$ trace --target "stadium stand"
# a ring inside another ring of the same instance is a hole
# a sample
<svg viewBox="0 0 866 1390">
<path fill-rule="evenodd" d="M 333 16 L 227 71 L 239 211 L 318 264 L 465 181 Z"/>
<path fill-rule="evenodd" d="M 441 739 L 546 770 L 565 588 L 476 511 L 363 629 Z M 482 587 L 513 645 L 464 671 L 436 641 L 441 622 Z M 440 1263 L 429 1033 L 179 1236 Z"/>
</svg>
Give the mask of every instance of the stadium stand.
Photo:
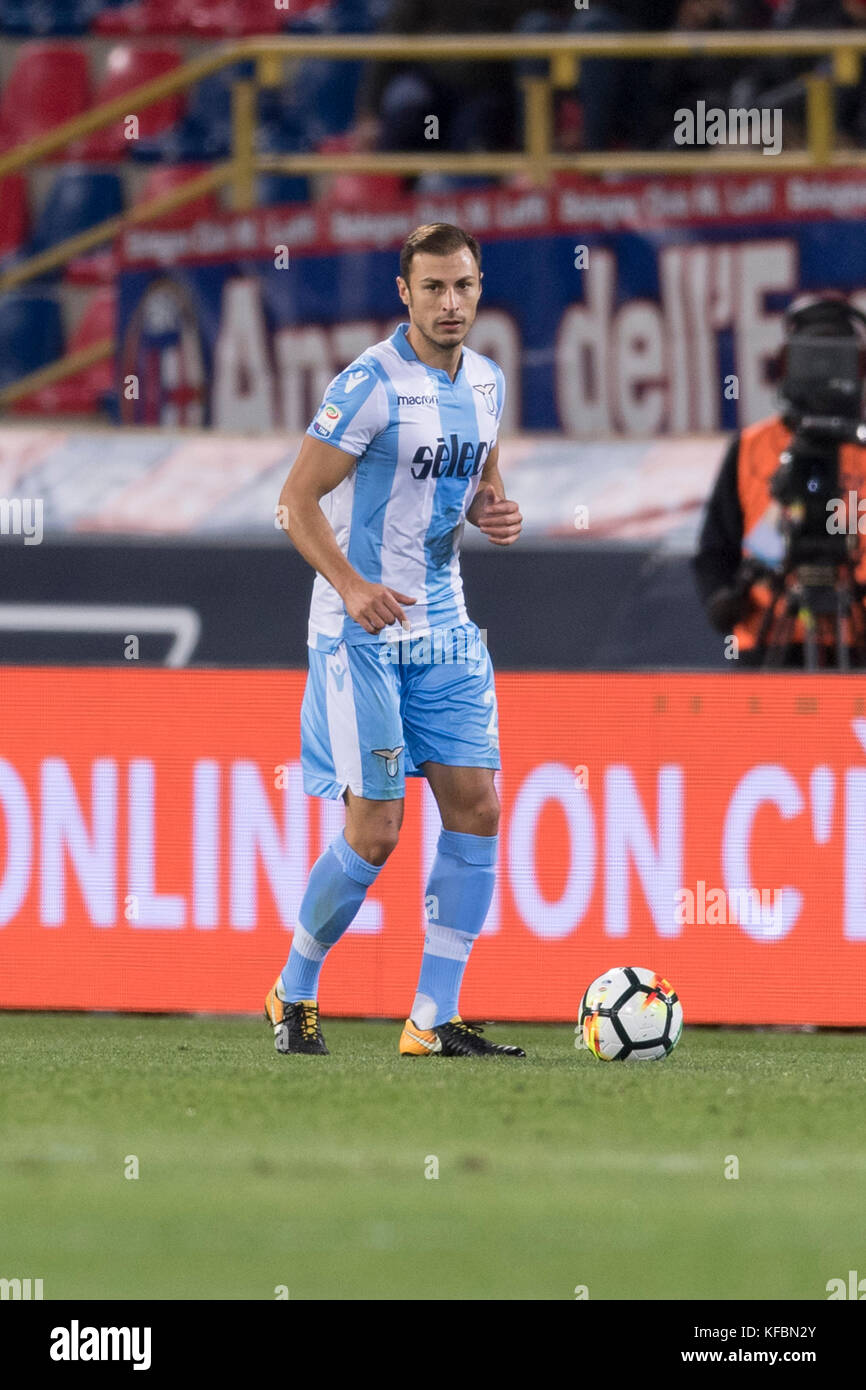
<svg viewBox="0 0 866 1390">
<path fill-rule="evenodd" d="M 0 263 L 18 251 L 23 245 L 27 235 L 29 220 L 27 201 L 27 186 L 25 176 L 21 174 L 10 174 L 0 180 Z"/>
<path fill-rule="evenodd" d="M 32 236 L 22 251 L 23 256 L 34 256 L 56 244 L 121 212 L 125 201 L 123 183 L 120 175 L 114 171 L 95 170 L 85 165 L 70 164 L 59 171 L 37 220 Z M 46 272 L 47 278 L 57 278 L 60 270 Z"/>
<path fill-rule="evenodd" d="M 88 31 L 105 0 L 3 0 L 0 4 L 0 26 L 5 34 L 24 36 L 61 35 L 83 35 Z"/>
<path fill-rule="evenodd" d="M 435 109 L 441 116 L 437 153 L 514 149 L 521 141 L 522 79 L 547 69 L 537 61 L 430 63 L 424 56 L 424 35 L 496 32 L 609 34 L 649 30 L 785 30 L 828 27 L 856 30 L 866 24 L 866 5 L 857 0 L 594 0 L 590 10 L 577 12 L 571 0 L 395 0 L 292 0 L 283 10 L 268 0 L 0 0 L 0 31 L 11 41 L 0 65 L 0 154 L 205 53 L 216 39 L 233 40 L 249 35 L 330 33 L 418 35 L 418 57 L 407 63 L 307 60 L 291 63 L 280 86 L 257 89 L 255 148 L 258 154 L 425 151 L 424 116 Z M 253 75 L 253 63 L 244 61 L 210 75 L 188 90 L 141 109 L 138 139 L 127 139 L 122 118 L 45 157 L 49 166 L 65 163 L 52 186 L 36 168 L 3 180 L 0 213 L 0 260 L 6 269 L 231 155 L 233 85 Z M 806 77 L 822 70 L 821 61 L 809 57 L 720 60 L 689 55 L 671 63 L 584 59 L 577 89 L 559 81 L 553 94 L 554 150 L 672 149 L 670 110 L 680 99 L 784 106 L 787 150 L 804 106 Z M 406 191 L 442 194 L 491 184 L 490 176 L 451 174 L 344 173 L 313 178 L 277 171 L 255 173 L 254 188 L 263 207 L 318 199 L 327 207 L 349 212 L 392 207 Z M 118 271 L 115 250 L 107 245 L 41 277 L 59 288 L 108 285 Z M 837 88 L 835 114 L 841 139 L 857 144 L 866 134 L 866 85 L 862 80 Z M 229 205 L 227 194 L 213 193 L 173 215 L 175 227 Z M 523 171 L 504 177 L 512 186 L 527 186 Z M 152 165 L 153 181 L 140 167 Z"/>
<path fill-rule="evenodd" d="M 334 175 L 324 194 L 325 201 L 331 206 L 348 210 L 357 210 L 366 206 L 389 207 L 404 193 L 405 180 L 394 174 L 363 174 L 343 173 Z M 350 152 L 358 147 L 352 135 L 337 135 L 322 140 L 317 147 L 321 153 Z"/>
<path fill-rule="evenodd" d="M 156 46 L 120 44 L 109 53 L 104 77 L 93 92 L 93 105 L 105 103 L 156 77 L 179 66 L 184 58 L 176 46 Z M 110 161 L 122 159 L 130 148 L 122 120 L 115 125 L 93 133 L 86 139 L 73 143 L 69 152 L 71 157 L 91 161 Z M 138 137 L 156 137 L 177 123 L 183 116 L 185 102 L 181 94 L 176 94 L 143 109 L 139 115 Z"/>
<path fill-rule="evenodd" d="M 98 17 L 94 25 L 94 32 L 101 35 L 162 36 L 190 32 L 194 5 L 193 0 L 139 0 L 139 3 L 129 4 L 103 11 Z"/>
<path fill-rule="evenodd" d="M 379 26 L 387 8 L 386 0 L 291 0 L 283 9 L 270 0 L 0 0 L 0 32 L 10 36 L 25 38 L 49 35 L 111 37 L 163 37 L 172 35 L 206 38 L 232 38 L 283 32 L 294 33 L 329 30 L 335 32 L 369 32 Z"/>
<path fill-rule="evenodd" d="M 32 139 L 83 112 L 91 105 L 90 81 L 87 55 L 80 46 L 51 42 L 34 42 L 23 47 L 0 99 L 0 152 Z M 62 150 L 55 155 L 55 159 L 64 159 L 68 156 Z"/>
<path fill-rule="evenodd" d="M 135 202 L 142 203 L 153 197 L 166 193 L 188 181 L 201 172 L 206 166 L 202 164 L 183 165 L 159 165 L 149 170 Z M 198 218 L 216 215 L 220 210 L 220 201 L 215 193 L 202 195 L 154 221 L 153 225 L 161 227 L 182 227 L 192 225 Z"/>
<path fill-rule="evenodd" d="M 191 9 L 190 22 L 191 31 L 204 37 L 236 38 L 251 34 L 278 33 L 284 28 L 287 10 L 276 8 L 272 0 L 213 0 L 212 4 L 205 0 L 196 0 Z"/>
<path fill-rule="evenodd" d="M 13 292 L 0 298 L 0 388 L 51 362 L 61 355 L 64 346 L 60 307 L 55 297 L 31 292 Z"/>
<path fill-rule="evenodd" d="M 38 413 L 70 415 L 93 415 L 102 408 L 113 391 L 114 380 L 113 362 L 109 359 L 105 359 L 64 380 L 50 384 L 20 399 L 12 408 L 16 414 Z M 116 292 L 113 286 L 102 286 L 92 295 L 78 326 L 68 341 L 67 349 L 71 354 L 113 337 L 116 309 Z"/>
<path fill-rule="evenodd" d="M 72 258 L 63 274 L 63 284 L 82 285 L 109 285 L 118 274 L 119 261 L 115 245 Z M 196 164 L 192 165 L 156 165 L 149 171 L 133 203 L 137 205 L 169 192 L 199 174 L 207 166 Z M 222 211 L 218 195 L 212 192 L 204 194 L 153 221 L 152 225 L 162 228 L 179 228 L 189 226 L 201 217 L 211 217 Z M 284 190 L 277 190 L 278 195 L 270 201 L 291 201 Z M 304 184 L 304 191 L 297 194 L 301 199 L 306 197 L 306 181 L 294 181 Z"/>
<path fill-rule="evenodd" d="M 207 77 L 192 90 L 187 110 L 181 121 L 163 134 L 134 142 L 130 152 L 133 158 L 142 161 L 162 160 L 177 163 L 227 158 L 231 147 L 231 93 L 234 82 L 252 76 L 252 63 L 237 63 Z"/>
<path fill-rule="evenodd" d="M 272 0 L 213 0 L 212 4 L 204 0 L 141 0 L 101 14 L 94 25 L 94 32 L 103 35 L 147 35 L 186 34 L 209 38 L 236 38 L 252 34 L 278 33 L 285 27 L 288 15 L 286 9 L 277 9 Z"/>
</svg>

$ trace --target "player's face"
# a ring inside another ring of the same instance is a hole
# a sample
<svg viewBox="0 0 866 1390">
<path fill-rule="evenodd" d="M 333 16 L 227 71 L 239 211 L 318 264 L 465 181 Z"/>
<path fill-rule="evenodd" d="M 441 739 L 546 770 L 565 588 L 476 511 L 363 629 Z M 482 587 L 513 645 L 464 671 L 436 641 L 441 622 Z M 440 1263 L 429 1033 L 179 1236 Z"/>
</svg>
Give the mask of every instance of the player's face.
<svg viewBox="0 0 866 1390">
<path fill-rule="evenodd" d="M 408 284 L 399 276 L 397 282 L 401 300 L 408 308 L 411 323 L 425 338 L 442 350 L 457 348 L 466 337 L 474 321 L 481 290 L 481 275 L 473 255 L 467 246 L 447 256 L 418 253 L 412 258 Z"/>
</svg>

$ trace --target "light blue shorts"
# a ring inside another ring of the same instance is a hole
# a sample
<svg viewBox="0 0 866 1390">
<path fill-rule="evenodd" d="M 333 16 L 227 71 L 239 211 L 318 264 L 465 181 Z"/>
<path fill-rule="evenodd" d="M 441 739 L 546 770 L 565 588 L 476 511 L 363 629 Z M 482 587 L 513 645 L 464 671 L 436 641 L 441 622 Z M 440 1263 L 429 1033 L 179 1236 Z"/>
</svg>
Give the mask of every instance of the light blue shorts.
<svg viewBox="0 0 866 1390">
<path fill-rule="evenodd" d="M 471 623 L 455 628 L 436 630 L 431 638 L 351 645 L 342 642 L 332 653 L 309 648 L 309 669 L 301 711 L 302 767 L 305 793 L 331 799 L 340 798 L 347 787 L 358 796 L 378 800 L 400 799 L 405 793 L 405 776 L 422 776 L 421 765 L 428 760 L 447 765 L 500 768 L 498 718 L 492 663 L 478 628 Z"/>
</svg>

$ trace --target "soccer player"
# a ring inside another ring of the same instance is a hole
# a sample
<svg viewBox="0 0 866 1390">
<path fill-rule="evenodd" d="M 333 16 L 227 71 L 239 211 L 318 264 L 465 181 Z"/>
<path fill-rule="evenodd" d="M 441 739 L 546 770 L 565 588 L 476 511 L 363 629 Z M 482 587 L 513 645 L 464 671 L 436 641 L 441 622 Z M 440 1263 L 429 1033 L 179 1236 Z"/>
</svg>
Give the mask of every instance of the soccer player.
<svg viewBox="0 0 866 1390">
<path fill-rule="evenodd" d="M 302 762 L 306 793 L 346 802 L 345 828 L 312 866 L 287 962 L 265 1001 L 279 1053 L 327 1053 L 316 1000 L 322 962 L 349 925 L 399 839 L 406 775 L 427 777 L 443 823 L 426 891 L 427 926 L 418 989 L 398 1046 L 402 1056 L 526 1056 L 520 1047 L 493 1044 L 459 1017 L 458 997 L 465 965 L 488 912 L 495 880 L 499 809 L 493 773 L 500 766 L 496 700 L 490 655 L 465 610 L 458 550 L 466 519 L 498 546 L 515 542 L 523 523 L 517 502 L 507 500 L 499 469 L 497 436 L 506 392 L 502 372 L 494 362 L 463 346 L 475 318 L 481 290 L 480 248 L 475 238 L 449 223 L 418 227 L 402 246 L 397 290 L 410 318 L 387 339 L 368 349 L 330 383 L 281 494 L 281 519 L 293 543 L 316 571 L 308 633 L 309 670 L 301 712 Z"/>
</svg>

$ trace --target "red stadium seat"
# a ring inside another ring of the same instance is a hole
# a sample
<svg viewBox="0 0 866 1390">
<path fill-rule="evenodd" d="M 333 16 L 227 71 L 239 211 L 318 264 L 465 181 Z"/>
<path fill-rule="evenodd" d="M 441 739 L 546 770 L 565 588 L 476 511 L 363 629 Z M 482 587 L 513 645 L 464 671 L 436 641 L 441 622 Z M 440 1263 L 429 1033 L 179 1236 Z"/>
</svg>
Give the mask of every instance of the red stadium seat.
<svg viewBox="0 0 866 1390">
<path fill-rule="evenodd" d="M 329 13 L 332 0 L 290 0 L 290 6 L 288 11 L 283 14 L 290 27 L 294 22 L 300 22 L 307 25 L 313 24 L 324 27 L 330 17 Z"/>
<path fill-rule="evenodd" d="M 35 255 L 108 220 L 121 215 L 126 205 L 125 189 L 121 177 L 113 171 L 96 170 L 89 166 L 70 162 L 58 173 L 36 218 L 34 232 L 26 248 L 27 253 Z M 98 283 L 110 276 L 99 271 L 98 262 L 101 253 L 97 250 L 85 276 L 77 277 L 81 283 Z M 58 269 L 45 273 L 51 277 L 61 275 Z"/>
<path fill-rule="evenodd" d="M 28 230 L 27 185 L 25 175 L 18 173 L 12 173 L 0 179 L 0 258 L 10 255 L 21 247 L 26 239 Z"/>
<path fill-rule="evenodd" d="M 63 414 L 92 414 L 98 411 L 101 397 L 112 389 L 114 382 L 114 359 L 110 358 L 93 365 L 74 376 L 32 392 L 11 407 L 17 414 L 38 413 Z M 106 286 L 95 292 L 67 346 L 67 352 L 77 351 L 114 335 L 116 315 L 116 292 L 113 286 Z"/>
<path fill-rule="evenodd" d="M 289 8 L 277 8 L 273 0 L 139 0 L 139 2 L 105 10 L 96 18 L 91 32 L 102 36 L 122 35 L 196 34 L 209 37 L 225 38 L 282 32 L 290 22 L 314 13 L 317 17 L 326 11 L 328 0 L 293 0 Z"/>
<path fill-rule="evenodd" d="M 62 276 L 63 283 L 82 286 L 109 286 L 117 275 L 119 270 L 117 255 L 110 245 L 74 258 L 67 263 Z"/>
<path fill-rule="evenodd" d="M 15 290 L 0 296 L 0 390 L 58 359 L 64 351 L 64 336 L 59 303 L 54 295 L 34 292 L 32 288 Z"/>
<path fill-rule="evenodd" d="M 326 194 L 324 201 L 330 206 L 349 211 L 361 211 L 373 208 L 378 210 L 392 206 L 405 196 L 402 179 L 399 175 L 342 173 L 335 176 L 333 183 Z"/>
<path fill-rule="evenodd" d="M 225 37 L 278 33 L 284 28 L 291 14 L 285 9 L 277 9 L 273 0 L 194 0 L 190 18 L 191 29 L 204 36 Z"/>
<path fill-rule="evenodd" d="M 0 99 L 0 151 L 35 138 L 88 109 L 90 102 L 90 84 L 86 52 L 74 45 L 43 42 L 36 42 L 23 45 Z M 66 158 L 65 152 L 58 152 L 53 158 Z"/>
<path fill-rule="evenodd" d="M 370 208 L 391 207 L 405 196 L 404 180 L 400 175 L 343 173 L 335 175 L 322 200 L 329 205 L 348 211 L 360 211 Z M 330 136 L 318 142 L 317 149 L 319 153 L 339 153 L 355 151 L 358 147 L 352 132 L 341 135 Z"/>
<path fill-rule="evenodd" d="M 208 164 L 155 166 L 150 172 L 135 203 L 139 203 L 169 191 L 209 168 Z M 189 226 L 199 219 L 218 215 L 222 210 L 218 194 L 213 191 L 202 195 L 185 205 L 147 225 L 174 228 Z"/>
<path fill-rule="evenodd" d="M 161 35 L 189 33 L 191 28 L 190 16 L 195 0 L 142 0 L 142 2 L 104 10 L 97 17 L 91 30 L 94 34 L 104 36 Z"/>
<path fill-rule="evenodd" d="M 109 285 L 119 273 L 119 263 L 116 248 L 110 247 L 73 259 L 68 265 L 63 278 L 65 283 L 81 285 Z M 205 164 L 156 166 L 151 169 L 134 201 L 137 205 L 170 190 L 211 166 Z M 223 210 L 216 191 L 199 196 L 189 203 L 147 225 L 165 228 L 177 228 L 191 225 L 199 218 L 216 216 Z"/>
<path fill-rule="evenodd" d="M 122 44 L 112 49 L 108 57 L 105 75 L 94 94 L 93 104 L 102 104 L 181 65 L 183 59 L 178 49 L 172 46 L 144 47 Z M 95 132 L 82 141 L 75 142 L 71 157 L 87 160 L 112 160 L 121 158 L 129 151 L 130 141 L 125 138 L 123 119 L 114 125 Z M 162 133 L 181 118 L 184 108 L 183 94 L 175 94 L 141 110 L 139 114 L 139 133 L 141 137 L 151 137 Z"/>
</svg>

